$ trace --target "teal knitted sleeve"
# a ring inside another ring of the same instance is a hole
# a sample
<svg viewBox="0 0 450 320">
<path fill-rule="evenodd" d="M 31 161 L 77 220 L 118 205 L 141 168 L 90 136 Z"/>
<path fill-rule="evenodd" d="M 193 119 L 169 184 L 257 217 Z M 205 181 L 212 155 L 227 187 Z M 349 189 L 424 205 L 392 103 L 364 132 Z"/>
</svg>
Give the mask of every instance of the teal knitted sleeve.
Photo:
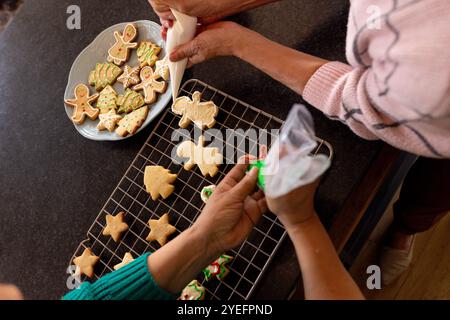
<svg viewBox="0 0 450 320">
<path fill-rule="evenodd" d="M 154 280 L 147 266 L 147 257 L 150 255 L 147 253 L 121 268 L 102 277 L 94 283 L 84 282 L 79 288 L 72 291 L 65 295 L 62 299 L 65 300 L 170 300 L 175 298 L 174 296 L 160 288 Z"/>
</svg>

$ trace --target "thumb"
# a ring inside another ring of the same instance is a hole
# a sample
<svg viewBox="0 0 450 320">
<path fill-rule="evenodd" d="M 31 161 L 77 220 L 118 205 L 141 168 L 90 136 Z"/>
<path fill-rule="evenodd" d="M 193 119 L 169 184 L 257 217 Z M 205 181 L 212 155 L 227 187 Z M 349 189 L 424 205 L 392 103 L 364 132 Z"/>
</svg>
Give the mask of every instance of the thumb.
<svg viewBox="0 0 450 320">
<path fill-rule="evenodd" d="M 256 186 L 258 175 L 258 168 L 254 167 L 251 171 L 247 173 L 243 179 L 233 188 L 232 192 L 239 196 L 239 198 L 243 200 L 248 196 L 254 192 Z"/>
<path fill-rule="evenodd" d="M 171 53 L 169 57 L 172 62 L 176 62 L 182 60 L 186 58 L 189 58 L 195 55 L 198 51 L 198 45 L 197 47 L 195 43 L 196 43 L 195 39 L 187 43 L 181 45 L 175 48 Z"/>
</svg>

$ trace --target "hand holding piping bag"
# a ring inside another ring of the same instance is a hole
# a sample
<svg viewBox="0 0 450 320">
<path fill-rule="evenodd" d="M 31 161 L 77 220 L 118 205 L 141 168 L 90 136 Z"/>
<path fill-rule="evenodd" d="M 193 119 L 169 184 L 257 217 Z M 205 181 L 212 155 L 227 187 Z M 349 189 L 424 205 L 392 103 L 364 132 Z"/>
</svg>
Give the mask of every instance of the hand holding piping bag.
<svg viewBox="0 0 450 320">
<path fill-rule="evenodd" d="M 192 40 L 195 36 L 197 24 L 197 18 L 183 14 L 174 9 L 171 9 L 172 13 L 175 18 L 173 22 L 172 27 L 168 29 L 167 35 L 166 46 L 167 53 L 169 54 L 178 46 L 186 43 Z M 188 59 L 186 58 L 176 62 L 169 60 L 170 78 L 173 100 L 177 98 L 182 79 L 187 65 Z"/>
</svg>

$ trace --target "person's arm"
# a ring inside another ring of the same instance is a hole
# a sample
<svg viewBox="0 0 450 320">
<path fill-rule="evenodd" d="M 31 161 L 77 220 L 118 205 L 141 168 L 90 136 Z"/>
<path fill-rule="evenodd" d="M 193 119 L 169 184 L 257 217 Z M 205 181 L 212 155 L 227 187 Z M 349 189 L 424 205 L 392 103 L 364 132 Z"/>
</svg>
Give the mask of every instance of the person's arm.
<svg viewBox="0 0 450 320">
<path fill-rule="evenodd" d="M 255 169 L 246 174 L 249 161 L 236 165 L 225 177 L 217 187 L 196 222 L 188 229 L 159 249 L 152 254 L 145 254 L 120 269 L 108 274 L 91 284 L 87 282 L 83 283 L 79 289 L 74 290 L 62 298 L 66 300 L 114 300 L 131 299 L 136 300 L 151 299 L 155 300 L 172 299 L 209 264 L 222 254 L 242 243 L 260 217 L 267 209 L 263 192 L 254 192 L 258 173 Z"/>
<path fill-rule="evenodd" d="M 341 262 L 335 249 L 327 233 L 314 210 L 314 194 L 318 183 L 316 183 L 303 187 L 293 191 L 287 195 L 279 198 L 268 198 L 267 201 L 269 207 L 278 217 L 285 227 L 294 245 L 301 270 L 306 299 L 364 299 L 363 295 Z"/>
</svg>

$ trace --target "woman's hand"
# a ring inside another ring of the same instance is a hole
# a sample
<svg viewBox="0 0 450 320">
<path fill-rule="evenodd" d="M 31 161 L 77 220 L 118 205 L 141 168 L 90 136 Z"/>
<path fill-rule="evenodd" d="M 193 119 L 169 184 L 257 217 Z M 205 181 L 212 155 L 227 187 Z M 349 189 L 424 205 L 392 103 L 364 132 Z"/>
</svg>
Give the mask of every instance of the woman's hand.
<svg viewBox="0 0 450 320">
<path fill-rule="evenodd" d="M 257 178 L 257 171 L 252 171 L 246 175 L 248 164 L 240 163 L 231 170 L 217 187 L 201 214 L 192 227 L 186 230 L 148 257 L 148 267 L 156 282 L 162 288 L 173 293 L 177 293 L 182 289 L 205 267 L 226 251 L 238 245 L 248 236 L 254 225 L 267 208 L 263 194 L 255 191 Z"/>
<path fill-rule="evenodd" d="M 266 202 L 262 191 L 255 191 L 258 173 L 257 167 L 247 174 L 245 173 L 248 167 L 248 163 L 241 163 L 236 165 L 217 187 L 198 219 L 193 226 L 199 233 L 204 235 L 218 252 L 222 253 L 241 244 L 249 234 L 261 216 L 267 209 Z"/>
<path fill-rule="evenodd" d="M 175 62 L 188 58 L 188 66 L 200 63 L 212 58 L 219 56 L 226 56 L 234 54 L 234 49 L 240 44 L 240 35 L 247 29 L 233 22 L 218 22 L 199 29 L 199 32 L 193 40 L 185 44 L 179 46 L 172 51 L 170 55 L 170 59 Z"/>
<path fill-rule="evenodd" d="M 277 198 L 267 198 L 267 203 L 270 210 L 275 214 L 276 214 L 288 231 L 316 216 L 314 208 L 314 194 L 319 183 L 319 179 L 316 182 L 299 188 L 292 191 L 287 195 Z"/>
</svg>

